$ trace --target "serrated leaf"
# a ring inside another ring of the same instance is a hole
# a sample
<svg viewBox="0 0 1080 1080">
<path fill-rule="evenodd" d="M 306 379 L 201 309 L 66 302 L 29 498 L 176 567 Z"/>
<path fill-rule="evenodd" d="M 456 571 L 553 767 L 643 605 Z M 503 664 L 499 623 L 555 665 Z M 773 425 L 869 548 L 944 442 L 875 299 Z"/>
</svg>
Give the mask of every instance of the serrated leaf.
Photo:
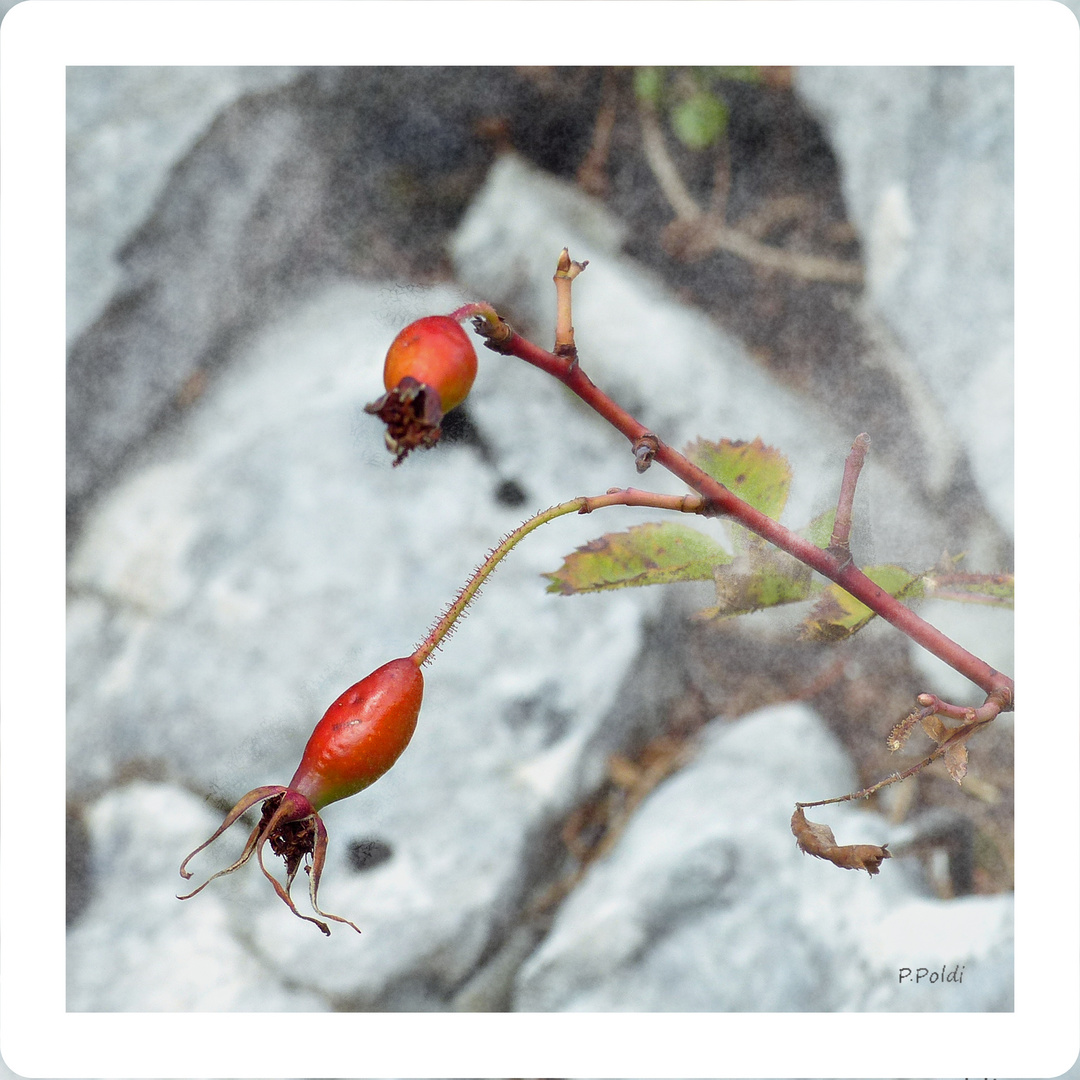
<svg viewBox="0 0 1080 1080">
<path fill-rule="evenodd" d="M 777 450 L 764 444 L 759 437 L 751 442 L 723 439 L 717 442 L 701 439 L 696 440 L 685 448 L 684 453 L 691 461 L 750 505 L 774 520 L 778 519 L 786 504 L 791 481 L 791 469 L 785 456 Z"/>
<path fill-rule="evenodd" d="M 673 130 L 680 141 L 690 149 L 701 150 L 713 145 L 723 136 L 727 128 L 729 110 L 726 103 L 708 91 L 700 91 L 680 102 L 671 110 L 670 117 Z"/>
<path fill-rule="evenodd" d="M 788 554 L 761 544 L 743 552 L 730 564 L 717 567 L 714 574 L 718 605 L 699 612 L 695 617 L 699 619 L 720 619 L 807 599 L 813 587 L 810 569 Z"/>
<path fill-rule="evenodd" d="M 626 587 L 712 579 L 715 567 L 731 560 L 732 556 L 714 540 L 698 531 L 678 522 L 640 524 L 625 532 L 607 534 L 579 548 L 566 558 L 558 571 L 543 575 L 551 580 L 546 591 L 567 595 Z"/>
<path fill-rule="evenodd" d="M 837 641 L 850 637 L 875 617 L 871 609 L 834 583 L 825 588 L 822 595 L 804 622 L 801 636 L 804 640 L 821 641 Z M 863 573 L 893 597 L 904 599 L 923 595 L 923 575 L 910 573 L 897 565 L 885 564 L 865 569 Z"/>
</svg>

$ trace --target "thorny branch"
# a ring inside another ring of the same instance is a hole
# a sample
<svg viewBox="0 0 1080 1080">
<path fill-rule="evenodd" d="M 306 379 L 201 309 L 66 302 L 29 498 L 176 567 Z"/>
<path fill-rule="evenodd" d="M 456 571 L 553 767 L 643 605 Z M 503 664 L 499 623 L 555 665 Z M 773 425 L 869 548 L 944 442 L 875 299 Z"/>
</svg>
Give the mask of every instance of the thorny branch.
<svg viewBox="0 0 1080 1080">
<path fill-rule="evenodd" d="M 976 684 L 999 702 L 998 712 L 1013 708 L 1014 681 L 962 647 L 877 585 L 851 562 L 820 548 L 754 508 L 665 443 L 597 387 L 577 363 L 542 349 L 516 333 L 489 305 L 472 305 L 477 332 L 488 339 L 486 344 L 495 351 L 520 358 L 558 379 L 631 441 L 639 466 L 656 461 L 703 496 L 711 513 L 728 516 L 835 583 L 910 638 Z M 644 445 L 648 448 L 644 463 L 638 449 Z"/>
<path fill-rule="evenodd" d="M 959 783 L 966 770 L 966 740 L 1002 712 L 1013 710 L 1014 681 L 956 643 L 869 579 L 852 561 L 850 550 L 851 513 L 856 484 L 871 443 L 868 434 L 858 435 L 846 460 L 831 541 L 824 551 L 754 508 L 665 443 L 594 385 L 579 365 L 573 338 L 570 285 L 586 264 L 573 263 L 564 248 L 555 276 L 558 299 L 557 352 L 547 352 L 516 333 L 489 304 L 475 304 L 455 315 L 473 318 L 475 327 L 493 351 L 520 358 L 558 379 L 630 441 L 639 473 L 645 471 L 654 460 L 688 484 L 702 499 L 690 512 L 728 516 L 829 579 L 923 647 L 979 686 L 988 696 L 978 709 L 953 705 L 931 694 L 918 695 L 919 708 L 894 727 L 887 744 L 897 749 L 915 724 L 920 722 L 938 745 L 924 760 L 861 791 L 834 798 L 797 804 L 797 815 L 803 807 L 864 799 L 886 786 L 916 774 L 939 757 L 945 756 L 950 773 Z M 799 846 L 815 855 L 814 844 L 831 860 L 844 867 L 853 857 L 863 869 L 865 852 L 830 846 L 820 839 L 826 829 L 808 822 Z M 693 203 L 665 155 L 656 166 L 673 204 L 686 210 Z M 947 730 L 939 717 L 962 721 L 959 727 Z M 806 839 L 816 830 L 822 835 L 812 842 Z M 889 857 L 886 849 L 872 849 L 883 853 L 877 859 Z"/>
</svg>

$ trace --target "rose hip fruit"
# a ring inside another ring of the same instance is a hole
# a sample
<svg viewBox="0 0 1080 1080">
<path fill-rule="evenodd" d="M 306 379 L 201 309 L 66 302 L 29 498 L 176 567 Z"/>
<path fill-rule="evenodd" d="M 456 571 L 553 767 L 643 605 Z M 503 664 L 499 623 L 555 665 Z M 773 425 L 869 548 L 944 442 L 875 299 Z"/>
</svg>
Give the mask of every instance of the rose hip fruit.
<svg viewBox="0 0 1080 1080">
<path fill-rule="evenodd" d="M 384 367 L 385 396 L 365 407 L 366 411 L 379 416 L 387 425 L 386 442 L 398 465 L 413 448 L 434 446 L 440 437 L 442 417 L 465 400 L 473 384 L 477 370 L 477 356 L 469 337 L 456 320 L 448 316 L 428 316 L 409 324 L 396 337 L 389 348 Z"/>
<path fill-rule="evenodd" d="M 388 350 L 384 368 L 384 384 L 387 391 L 394 388 L 408 375 L 438 393 L 444 415 L 463 402 L 471 389 L 477 372 L 477 355 L 468 335 L 457 321 L 447 316 L 429 316 L 415 321 L 400 331 Z"/>
<path fill-rule="evenodd" d="M 423 697 L 423 675 L 412 658 L 401 658 L 387 663 L 347 690 L 331 705 L 313 730 L 289 787 L 306 796 L 316 810 L 360 792 L 389 770 L 409 743 L 415 728 Z"/>
</svg>

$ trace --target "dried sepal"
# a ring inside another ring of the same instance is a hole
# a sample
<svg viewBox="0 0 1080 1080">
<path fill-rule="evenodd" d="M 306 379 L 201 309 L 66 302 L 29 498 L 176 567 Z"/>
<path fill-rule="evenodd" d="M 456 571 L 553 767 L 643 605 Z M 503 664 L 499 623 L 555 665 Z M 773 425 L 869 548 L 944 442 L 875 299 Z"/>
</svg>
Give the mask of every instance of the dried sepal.
<svg viewBox="0 0 1080 1080">
<path fill-rule="evenodd" d="M 328 937 L 330 929 L 322 920 L 301 914 L 291 898 L 292 883 L 301 864 L 309 857 L 310 894 L 313 910 L 324 918 L 347 924 L 359 932 L 359 928 L 349 920 L 323 911 L 319 908 L 317 896 L 319 882 L 325 862 L 328 837 L 322 821 L 306 796 L 290 788 L 275 785 L 255 789 L 241 798 L 212 836 L 188 855 L 181 864 L 180 873 L 185 879 L 192 876 L 186 868 L 189 861 L 214 841 L 250 808 L 262 801 L 262 817 L 250 834 L 239 858 L 231 865 L 213 874 L 195 890 L 178 898 L 185 901 L 201 892 L 211 881 L 238 870 L 255 855 L 261 871 L 270 882 L 276 894 L 298 918 L 314 923 Z M 275 855 L 281 856 L 285 862 L 286 880 L 284 885 L 268 870 L 264 862 L 263 847 L 268 844 Z"/>
<path fill-rule="evenodd" d="M 841 868 L 865 871 L 872 876 L 880 873 L 880 865 L 883 860 L 892 857 L 886 845 L 837 845 L 832 830 L 828 825 L 807 821 L 802 807 L 797 806 L 791 818 L 791 829 L 799 848 L 805 853 L 830 862 Z"/>
<path fill-rule="evenodd" d="M 918 711 L 912 711 L 894 726 L 887 737 L 886 744 L 889 750 L 894 752 L 901 749 L 919 719 Z"/>
<path fill-rule="evenodd" d="M 434 389 L 407 375 L 394 387 L 377 400 L 365 406 L 365 412 L 378 416 L 386 424 L 385 439 L 387 447 L 395 456 L 394 465 L 398 465 L 413 449 L 434 447 L 441 436 L 441 421 L 444 414 L 439 395 Z"/>
</svg>

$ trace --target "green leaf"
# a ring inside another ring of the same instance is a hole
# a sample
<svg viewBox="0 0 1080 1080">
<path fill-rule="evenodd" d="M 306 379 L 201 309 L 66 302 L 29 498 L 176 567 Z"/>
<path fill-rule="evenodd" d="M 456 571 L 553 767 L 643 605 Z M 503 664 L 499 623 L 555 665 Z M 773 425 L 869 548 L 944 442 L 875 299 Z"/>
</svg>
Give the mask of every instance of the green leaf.
<svg viewBox="0 0 1080 1080">
<path fill-rule="evenodd" d="M 808 526 L 799 531 L 799 535 L 808 540 L 816 546 L 822 549 L 827 548 L 832 538 L 832 532 L 834 527 L 836 511 L 835 507 L 824 512 L 813 519 Z"/>
<path fill-rule="evenodd" d="M 839 641 L 852 636 L 876 616 L 870 608 L 834 583 L 825 588 L 822 595 L 804 622 L 801 636 L 804 640 L 821 641 Z M 902 599 L 924 596 L 924 575 L 911 573 L 898 566 L 884 564 L 864 569 L 865 575 L 895 598 Z"/>
<path fill-rule="evenodd" d="M 1012 608 L 1014 601 L 1014 577 L 1010 574 L 947 573 L 932 573 L 926 577 L 926 596 L 970 603 L 979 603 Z"/>
<path fill-rule="evenodd" d="M 690 149 L 701 150 L 713 145 L 726 133 L 729 111 L 726 103 L 708 91 L 700 91 L 675 105 L 671 111 L 670 118 L 673 130 L 681 142 Z"/>
<path fill-rule="evenodd" d="M 653 105 L 658 105 L 660 98 L 664 80 L 664 72 L 661 67 L 635 67 L 633 81 L 634 91 L 637 98 Z"/>
<path fill-rule="evenodd" d="M 626 587 L 712 579 L 715 567 L 731 560 L 732 556 L 714 540 L 692 528 L 675 521 L 638 525 L 625 532 L 607 534 L 579 548 L 565 559 L 560 570 L 543 575 L 551 580 L 546 590 L 566 595 Z"/>
<path fill-rule="evenodd" d="M 805 600 L 814 588 L 810 569 L 788 554 L 761 543 L 739 555 L 731 564 L 717 567 L 714 576 L 718 605 L 698 613 L 695 618 L 704 619 L 727 618 L 778 605 Z"/>
<path fill-rule="evenodd" d="M 687 446 L 683 452 L 691 461 L 750 505 L 774 520 L 778 519 L 786 504 L 791 480 L 791 469 L 784 455 L 775 449 L 763 444 L 759 437 L 750 443 L 723 439 L 718 443 L 699 439 Z"/>
</svg>

